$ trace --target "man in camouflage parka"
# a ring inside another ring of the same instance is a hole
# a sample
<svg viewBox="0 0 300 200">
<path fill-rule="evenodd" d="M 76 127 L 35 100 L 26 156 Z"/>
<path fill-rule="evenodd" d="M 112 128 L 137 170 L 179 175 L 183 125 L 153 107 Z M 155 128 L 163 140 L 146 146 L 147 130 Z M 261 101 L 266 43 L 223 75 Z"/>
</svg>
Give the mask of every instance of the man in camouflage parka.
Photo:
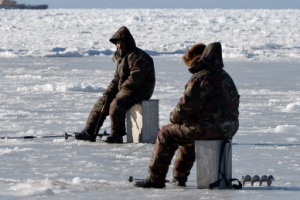
<svg viewBox="0 0 300 200">
<path fill-rule="evenodd" d="M 125 122 L 126 112 L 133 106 L 143 100 L 149 100 L 153 93 L 155 85 L 155 70 L 153 60 L 147 53 L 137 47 L 134 39 L 129 30 L 123 26 L 110 38 L 110 41 L 117 46 L 117 50 L 114 54 L 112 59 L 116 64 L 116 69 L 114 75 L 114 77 L 102 96 L 98 100 L 91 111 L 86 123 L 85 128 L 80 132 L 74 133 L 74 137 L 79 140 L 95 141 L 96 137 L 94 134 L 99 117 L 104 104 L 104 99 L 107 99 L 108 109 L 104 111 L 106 116 L 110 115 L 111 123 L 111 134 L 106 138 L 105 142 L 110 143 L 123 143 L 123 139 L 122 136 L 126 135 Z"/>
<path fill-rule="evenodd" d="M 173 176 L 178 186 L 185 186 L 186 181 L 195 160 L 195 140 L 231 139 L 237 131 L 239 126 L 239 121 L 238 119 L 239 113 L 238 109 L 239 105 L 239 95 L 236 87 L 232 79 L 223 69 L 222 51 L 221 44 L 217 42 L 209 44 L 207 47 L 201 43 L 194 46 L 184 55 L 183 60 L 190 67 L 189 71 L 193 74 L 185 87 L 185 90 L 177 105 L 171 113 L 170 118 L 171 123 L 162 127 L 158 134 L 156 142 L 148 170 L 149 174 L 147 178 L 134 184 L 135 187 L 151 188 L 149 187 L 160 188 L 165 187 L 165 180 L 168 169 L 176 150 L 178 149 L 175 164 L 174 162 Z"/>
</svg>

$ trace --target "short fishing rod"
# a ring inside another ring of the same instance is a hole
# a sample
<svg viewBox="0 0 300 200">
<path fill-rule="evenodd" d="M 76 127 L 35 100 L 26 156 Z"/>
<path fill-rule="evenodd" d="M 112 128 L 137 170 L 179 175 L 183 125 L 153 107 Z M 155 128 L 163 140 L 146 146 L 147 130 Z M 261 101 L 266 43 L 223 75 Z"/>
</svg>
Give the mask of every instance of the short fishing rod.
<svg viewBox="0 0 300 200">
<path fill-rule="evenodd" d="M 123 155 L 125 156 L 128 156 L 137 151 L 143 148 L 149 144 L 149 143 L 148 143 L 144 144 L 144 145 L 140 147 L 135 149 L 127 154 Z M 153 144 L 153 141 L 149 142 L 152 144 Z"/>
<path fill-rule="evenodd" d="M 11 137 L 9 136 L 5 137 L 1 137 L 1 139 L 27 139 L 42 138 L 61 138 L 63 137 L 64 139 L 68 139 L 68 138 L 73 136 L 73 135 L 66 133 L 63 134 L 65 135 L 56 135 L 40 136 L 35 136 L 31 135 L 27 136 L 21 136 Z M 102 133 L 96 135 L 99 136 L 101 139 L 104 136 L 108 136 L 109 134 L 105 131 Z"/>
</svg>

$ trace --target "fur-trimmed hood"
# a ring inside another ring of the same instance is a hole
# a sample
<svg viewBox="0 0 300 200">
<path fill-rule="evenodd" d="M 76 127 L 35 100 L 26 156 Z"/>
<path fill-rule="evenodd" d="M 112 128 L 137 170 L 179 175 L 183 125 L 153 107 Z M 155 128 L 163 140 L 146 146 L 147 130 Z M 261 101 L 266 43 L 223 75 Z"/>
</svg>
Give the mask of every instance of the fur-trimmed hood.
<svg viewBox="0 0 300 200">
<path fill-rule="evenodd" d="M 189 68 L 189 71 L 194 74 L 195 73 L 206 68 L 223 68 L 224 66 L 222 56 L 222 47 L 220 42 L 213 42 L 215 43 L 210 43 L 204 50 L 200 59 L 198 60 L 198 64 Z"/>
<path fill-rule="evenodd" d="M 193 45 L 184 55 L 182 58 L 184 62 L 188 67 L 192 67 L 198 64 L 198 60 L 199 61 L 206 46 L 206 45 L 202 43 L 198 43 L 198 44 Z"/>
</svg>

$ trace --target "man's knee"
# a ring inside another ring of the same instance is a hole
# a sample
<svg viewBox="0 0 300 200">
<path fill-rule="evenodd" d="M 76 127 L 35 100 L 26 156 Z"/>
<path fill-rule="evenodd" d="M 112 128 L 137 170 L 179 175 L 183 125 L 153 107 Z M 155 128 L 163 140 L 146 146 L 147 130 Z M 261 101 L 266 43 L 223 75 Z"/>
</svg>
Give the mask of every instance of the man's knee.
<svg viewBox="0 0 300 200">
<path fill-rule="evenodd" d="M 114 99 L 110 105 L 109 112 L 109 114 L 110 116 L 119 115 L 120 113 L 125 114 L 128 109 L 126 105 L 125 107 L 124 105 L 119 103 L 117 100 L 118 99 Z"/>
<path fill-rule="evenodd" d="M 180 131 L 180 126 L 177 124 L 166 124 L 168 125 L 164 125 L 160 130 L 158 134 L 165 137 L 172 137 L 180 135 L 181 129 Z"/>
<path fill-rule="evenodd" d="M 171 147 L 176 147 L 177 149 L 178 144 L 175 139 L 176 135 L 175 137 L 173 126 L 172 125 L 174 124 L 169 124 L 164 126 L 159 130 L 157 138 L 161 144 L 165 144 L 163 145 Z"/>
<path fill-rule="evenodd" d="M 158 139 L 160 139 L 162 141 L 168 142 L 169 144 L 171 143 L 172 145 L 185 146 L 191 145 L 193 144 L 195 140 L 193 134 L 186 134 L 185 130 L 183 129 L 181 125 L 177 124 L 169 124 L 164 126 L 160 129 L 160 130 L 158 134 Z M 192 137 L 189 137 L 190 136 Z"/>
<path fill-rule="evenodd" d="M 136 102 L 130 96 L 126 95 L 117 95 L 117 97 L 111 102 L 109 112 L 110 115 L 114 115 L 114 113 L 126 113 Z"/>
<path fill-rule="evenodd" d="M 165 125 L 159 130 L 158 135 L 157 137 L 160 138 L 164 138 L 169 136 L 170 134 L 168 129 L 168 125 Z"/>
</svg>

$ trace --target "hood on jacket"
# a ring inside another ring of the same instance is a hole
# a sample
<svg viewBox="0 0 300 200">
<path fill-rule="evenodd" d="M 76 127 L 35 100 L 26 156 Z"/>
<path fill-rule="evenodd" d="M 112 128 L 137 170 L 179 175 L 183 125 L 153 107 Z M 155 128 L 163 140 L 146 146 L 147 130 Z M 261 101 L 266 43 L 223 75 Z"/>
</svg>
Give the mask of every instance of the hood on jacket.
<svg viewBox="0 0 300 200">
<path fill-rule="evenodd" d="M 137 46 L 136 45 L 136 44 L 134 39 L 132 35 L 128 29 L 127 27 L 123 26 L 108 40 L 115 45 L 118 40 L 122 40 L 126 43 L 127 47 L 127 49 L 131 49 Z"/>
<path fill-rule="evenodd" d="M 199 61 L 206 46 L 206 45 L 202 43 L 198 43 L 198 44 L 193 45 L 184 55 L 182 58 L 184 62 L 188 67 L 192 67 L 198 64 Z"/>
<path fill-rule="evenodd" d="M 196 73 L 201 70 L 212 67 L 213 68 L 223 68 L 224 66 L 222 56 L 222 50 L 221 43 L 219 42 L 215 42 L 208 45 L 207 45 L 202 54 L 201 58 L 198 60 L 197 65 L 190 67 L 189 70 L 192 74 Z"/>
<path fill-rule="evenodd" d="M 211 43 L 205 48 L 203 53 L 199 62 L 202 64 L 206 65 L 204 66 L 209 66 L 219 68 L 223 68 L 224 66 L 222 56 L 222 47 L 220 42 L 213 42 L 215 43 Z"/>
</svg>

